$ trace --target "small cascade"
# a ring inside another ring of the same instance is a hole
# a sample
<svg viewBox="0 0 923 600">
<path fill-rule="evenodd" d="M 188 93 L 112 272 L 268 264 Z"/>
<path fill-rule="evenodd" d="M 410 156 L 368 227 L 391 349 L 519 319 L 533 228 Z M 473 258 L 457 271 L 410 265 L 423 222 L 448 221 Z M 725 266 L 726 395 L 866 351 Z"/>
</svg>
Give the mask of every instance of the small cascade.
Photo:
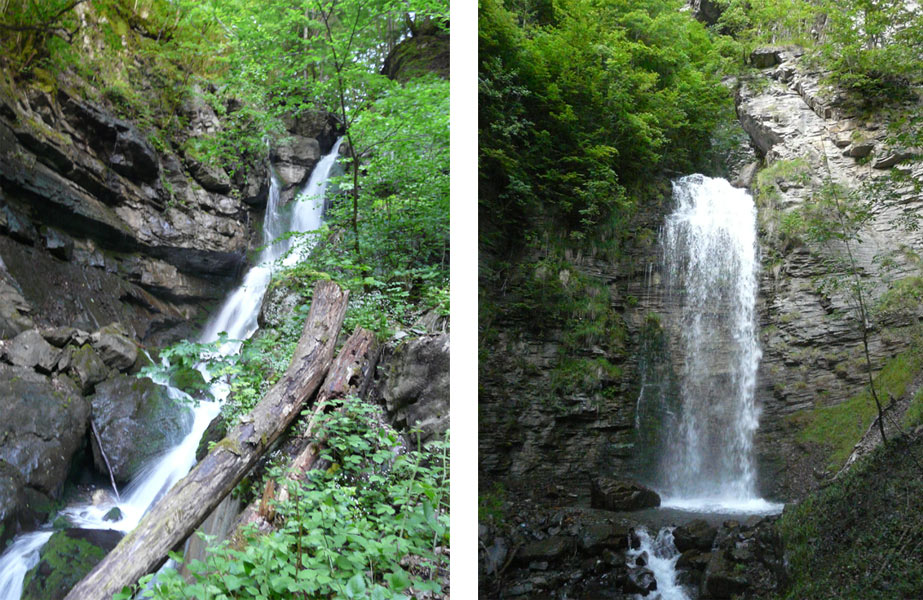
<svg viewBox="0 0 923 600">
<path fill-rule="evenodd" d="M 656 591 L 648 595 L 646 599 L 655 598 L 662 600 L 691 600 L 685 588 L 676 582 L 676 563 L 681 555 L 674 544 L 673 527 L 661 529 L 656 536 L 652 537 L 646 529 L 642 527 L 634 531 L 640 541 L 639 547 L 628 551 L 626 556 L 629 569 L 637 568 L 638 559 L 643 557 L 644 566 L 652 572 L 657 584 Z M 635 596 L 640 599 L 645 597 L 639 595 Z"/>
<path fill-rule="evenodd" d="M 283 265 L 292 266 L 305 257 L 314 241 L 309 239 L 295 246 L 291 237 L 279 239 L 286 231 L 309 232 L 320 228 L 327 182 L 338 155 L 339 139 L 330 152 L 319 161 L 299 197 L 290 210 L 279 206 L 280 185 L 277 177 L 271 172 L 271 185 L 264 224 L 263 249 L 256 264 L 246 274 L 241 284 L 231 292 L 219 311 L 213 316 L 205 327 L 199 341 L 210 342 L 218 340 L 220 333 L 225 332 L 229 341 L 220 348 L 220 354 L 227 356 L 238 351 L 243 341 L 256 331 L 259 310 L 276 261 L 284 256 Z M 216 380 L 210 387 L 214 401 L 202 401 L 193 407 L 194 420 L 191 430 L 180 443 L 146 466 L 121 492 L 121 499 L 110 498 L 96 504 L 77 503 L 60 511 L 75 527 L 94 529 L 112 529 L 127 532 L 133 529 L 151 506 L 194 466 L 196 449 L 207 426 L 220 412 L 221 403 L 228 395 L 228 385 Z M 18 536 L 0 557 L 0 600 L 20 600 L 25 574 L 38 563 L 40 550 L 53 534 L 49 529 Z M 166 386 L 170 397 L 191 406 L 195 404 L 185 393 L 162 382 L 157 382 Z M 119 509 L 122 517 L 114 522 L 103 519 L 114 507 Z M 211 379 L 207 372 L 202 371 L 207 380 Z"/>
</svg>

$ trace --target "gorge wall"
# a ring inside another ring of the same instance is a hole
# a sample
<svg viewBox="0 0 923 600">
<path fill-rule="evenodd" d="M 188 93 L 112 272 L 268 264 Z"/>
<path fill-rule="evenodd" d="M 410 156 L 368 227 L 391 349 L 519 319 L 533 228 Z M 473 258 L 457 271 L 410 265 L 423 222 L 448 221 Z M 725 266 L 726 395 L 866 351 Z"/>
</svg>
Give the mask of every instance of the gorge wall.
<svg viewBox="0 0 923 600">
<path fill-rule="evenodd" d="M 762 356 L 756 391 L 762 414 L 756 442 L 760 494 L 776 500 L 797 500 L 834 474 L 860 440 L 873 444 L 871 401 L 860 396 L 868 386 L 861 331 L 842 258 L 847 250 L 841 242 L 820 241 L 807 229 L 805 216 L 819 203 L 829 181 L 854 201 L 871 200 L 871 218 L 863 222 L 851 245 L 873 314 L 868 345 L 874 374 L 885 368 L 881 381 L 885 401 L 895 400 L 887 426 L 894 430 L 918 386 L 919 365 L 902 353 L 912 347 L 920 307 L 913 299 L 920 284 L 919 258 L 923 237 L 910 218 L 920 210 L 921 194 L 901 174 L 921 179 L 923 163 L 913 161 L 913 149 L 900 147 L 886 115 L 860 117 L 822 89 L 822 74 L 806 67 L 797 48 L 764 48 L 753 53 L 751 74 L 733 83 L 739 122 L 754 152 L 749 164 L 731 165 L 733 184 L 750 189 L 758 204 L 761 253 L 759 325 Z M 657 232 L 672 207 L 666 182 L 660 200 L 648 202 L 633 224 L 634 240 L 615 261 L 605 252 L 568 252 L 562 262 L 543 256 L 521 257 L 522 268 L 505 283 L 497 319 L 489 323 L 490 356 L 480 356 L 479 455 L 483 507 L 509 491 L 542 503 L 586 505 L 589 500 L 589 480 L 600 473 L 644 479 L 650 464 L 644 450 L 660 432 L 635 430 L 639 394 L 645 384 L 672 385 L 671 365 L 683 358 L 671 353 L 661 317 L 676 309 L 662 295 Z M 539 288 L 544 298 L 563 307 L 560 315 L 515 310 L 529 299 L 523 288 Z M 581 333 L 591 319 L 608 324 L 589 337 Z"/>
<path fill-rule="evenodd" d="M 160 388 L 133 375 L 147 360 L 144 351 L 191 335 L 238 277 L 256 244 L 267 194 L 270 151 L 232 175 L 184 150 L 186 140 L 218 131 L 223 125 L 213 108 L 193 95 L 178 109 L 185 124 L 178 138 L 157 149 L 135 123 L 114 116 L 112 106 L 92 100 L 62 77 L 53 87 L 5 78 L 0 86 L 0 358 L 0 402 L 7 414 L 0 432 L 0 541 L 41 524 L 70 477 L 79 479 L 83 466 L 95 464 L 99 473 L 107 472 L 89 425 L 91 415 L 110 454 L 116 479 L 127 482 L 138 466 L 182 435 L 189 424 L 185 412 L 164 410 L 173 405 Z M 309 115 L 289 122 L 290 133 L 274 145 L 271 158 L 283 179 L 288 199 L 306 181 L 314 164 L 336 141 L 334 122 L 325 115 Z"/>
</svg>

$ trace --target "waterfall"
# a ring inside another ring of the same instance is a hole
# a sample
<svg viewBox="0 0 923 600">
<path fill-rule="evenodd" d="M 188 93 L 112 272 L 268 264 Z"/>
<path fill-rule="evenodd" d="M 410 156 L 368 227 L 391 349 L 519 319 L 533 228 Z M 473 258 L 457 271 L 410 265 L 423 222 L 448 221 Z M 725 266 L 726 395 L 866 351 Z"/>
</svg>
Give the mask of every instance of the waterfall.
<svg viewBox="0 0 923 600">
<path fill-rule="evenodd" d="M 757 338 L 755 311 L 757 292 L 758 257 L 755 203 L 746 191 L 734 188 L 725 180 L 691 174 L 674 182 L 673 195 L 677 207 L 667 218 L 662 234 L 663 270 L 669 306 L 676 307 L 666 315 L 672 354 L 678 365 L 679 380 L 677 410 L 665 410 L 665 441 L 659 465 L 664 505 L 680 508 L 734 510 L 745 512 L 773 510 L 773 506 L 758 497 L 752 445 L 760 414 L 754 398 L 756 376 L 761 354 Z"/>
<path fill-rule="evenodd" d="M 283 266 L 292 266 L 306 256 L 314 240 L 309 238 L 298 244 L 294 238 L 277 239 L 288 231 L 307 232 L 318 229 L 321 224 L 327 183 L 342 140 L 338 140 L 329 154 L 325 155 L 314 168 L 308 181 L 291 208 L 280 206 L 280 185 L 275 173 L 271 172 L 271 184 L 263 228 L 263 248 L 256 264 L 246 273 L 241 284 L 230 293 L 219 311 L 209 320 L 200 337 L 201 343 L 219 340 L 219 333 L 226 332 L 229 340 L 219 350 L 225 356 L 238 351 L 242 342 L 256 331 L 259 310 L 277 260 L 283 257 Z M 196 448 L 208 424 L 218 415 L 222 401 L 227 397 L 228 385 L 217 380 L 210 385 L 214 401 L 201 401 L 194 409 L 194 422 L 191 430 L 181 442 L 142 469 L 121 494 L 122 500 L 118 502 L 111 498 L 98 504 L 76 503 L 60 511 L 76 527 L 95 529 L 113 529 L 127 532 L 133 529 L 151 506 L 194 466 Z M 18 536 L 0 557 L 0 600 L 19 600 L 26 572 L 38 563 L 40 550 L 53 534 L 48 527 L 43 530 Z M 113 523 L 102 518 L 115 506 L 121 511 L 122 517 Z M 176 400 L 190 400 L 182 391 L 168 386 L 167 391 Z"/>
</svg>

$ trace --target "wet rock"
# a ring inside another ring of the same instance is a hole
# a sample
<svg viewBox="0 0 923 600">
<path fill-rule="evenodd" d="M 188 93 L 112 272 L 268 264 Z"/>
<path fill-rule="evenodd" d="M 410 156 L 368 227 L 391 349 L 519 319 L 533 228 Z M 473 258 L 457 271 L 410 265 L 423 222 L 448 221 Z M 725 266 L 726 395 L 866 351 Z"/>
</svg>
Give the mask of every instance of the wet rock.
<svg viewBox="0 0 923 600">
<path fill-rule="evenodd" d="M 442 334 L 404 340 L 389 347 L 379 364 L 379 371 L 382 375 L 378 388 L 380 396 L 385 402 L 389 418 L 399 430 L 421 429 L 421 442 L 442 434 L 449 428 L 449 374 L 450 334 Z"/>
<path fill-rule="evenodd" d="M 0 458 L 16 468 L 22 476 L 24 484 L 50 496 L 57 495 L 66 477 L 73 454 L 83 442 L 89 414 L 89 405 L 70 379 L 62 376 L 44 377 L 31 369 L 0 364 L 0 404 L 3 408 L 3 418 L 0 422 Z"/>
<path fill-rule="evenodd" d="M 104 380 L 108 375 L 109 369 L 92 347 L 86 344 L 78 348 L 73 350 L 70 355 L 70 360 L 69 371 L 84 394 L 88 394 L 94 389 L 95 385 Z"/>
<path fill-rule="evenodd" d="M 21 473 L 17 468 L 0 459 L 0 548 L 4 547 L 6 541 L 14 536 L 34 529 L 44 522 L 52 505 L 50 498 L 34 489 L 27 487 Z"/>
<path fill-rule="evenodd" d="M 167 448 L 179 442 L 192 426 L 192 411 L 187 407 L 179 406 L 168 397 L 166 390 L 149 379 L 119 374 L 95 386 L 97 391 L 91 399 L 93 418 L 100 435 L 101 441 L 115 478 L 121 482 L 129 481 L 147 462 Z M 94 436 L 92 440 L 94 463 L 99 473 L 108 474 L 107 469 Z"/>
<path fill-rule="evenodd" d="M 133 366 L 137 358 L 137 346 L 134 341 L 127 337 L 126 332 L 114 323 L 101 329 L 91 337 L 91 343 L 105 364 L 121 371 L 127 370 Z"/>
<path fill-rule="evenodd" d="M 121 511 L 118 507 L 114 507 L 106 513 L 103 517 L 103 521 L 112 522 L 116 522 L 122 519 L 123 515 Z"/>
<path fill-rule="evenodd" d="M 649 562 L 649 554 L 645 551 L 635 558 L 635 566 L 642 567 L 647 566 Z"/>
<path fill-rule="evenodd" d="M 3 356 L 15 366 L 33 368 L 43 373 L 50 373 L 57 364 L 61 350 L 47 343 L 37 329 L 30 329 L 19 334 L 12 340 L 5 343 L 3 347 Z"/>
<path fill-rule="evenodd" d="M 629 568 L 626 582 L 623 588 L 625 592 L 632 593 L 636 593 L 642 596 L 646 596 L 657 589 L 657 583 L 654 575 L 652 571 L 645 567 L 637 567 L 633 568 Z"/>
<path fill-rule="evenodd" d="M 674 529 L 673 534 L 675 546 L 681 553 L 694 549 L 704 552 L 710 551 L 713 543 L 717 534 L 717 527 L 711 525 L 706 521 L 702 519 L 697 519 Z"/>
<path fill-rule="evenodd" d="M 745 592 L 749 587 L 749 583 L 745 577 L 743 569 L 736 567 L 735 563 L 728 561 L 720 551 L 712 554 L 705 572 L 703 582 L 703 591 L 711 597 L 718 599 L 728 599 Z"/>
<path fill-rule="evenodd" d="M 696 549 L 692 549 L 684 551 L 676 562 L 676 570 L 687 570 L 704 571 L 708 564 L 711 558 L 711 554 L 700 551 Z"/>
<path fill-rule="evenodd" d="M 582 551 L 589 553 L 596 553 L 604 548 L 619 549 L 627 549 L 628 527 L 603 521 L 581 522 L 578 537 L 578 542 Z"/>
<path fill-rule="evenodd" d="M 199 461 L 207 455 L 212 444 L 222 440 L 227 434 L 228 426 L 227 421 L 223 415 L 219 414 L 210 422 L 202 436 L 197 447 L 196 454 L 196 460 Z"/>
<path fill-rule="evenodd" d="M 124 534 L 113 530 L 103 530 L 70 528 L 55 532 L 41 551 L 39 563 L 27 573 L 23 583 L 23 600 L 62 600 L 73 586 L 83 578 L 110 551 L 116 546 Z"/>
<path fill-rule="evenodd" d="M 567 536 L 552 536 L 546 539 L 531 542 L 523 546 L 516 555 L 516 562 L 519 564 L 527 564 L 537 561 L 546 561 L 553 562 L 563 558 L 574 549 L 574 540 Z"/>
<path fill-rule="evenodd" d="M 660 496 L 652 490 L 633 481 L 606 477 L 597 477 L 591 481 L 591 507 L 615 511 L 629 511 L 652 507 L 660 506 Z"/>
</svg>

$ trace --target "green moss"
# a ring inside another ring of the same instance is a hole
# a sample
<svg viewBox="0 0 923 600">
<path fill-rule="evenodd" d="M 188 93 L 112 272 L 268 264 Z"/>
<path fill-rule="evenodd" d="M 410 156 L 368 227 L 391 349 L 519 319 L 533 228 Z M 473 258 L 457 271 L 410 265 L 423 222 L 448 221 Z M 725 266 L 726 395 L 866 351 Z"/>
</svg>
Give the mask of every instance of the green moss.
<svg viewBox="0 0 923 600">
<path fill-rule="evenodd" d="M 828 450 L 827 467 L 835 471 L 845 462 L 855 445 L 865 433 L 878 414 L 873 399 L 867 390 L 841 403 L 829 406 L 821 406 L 795 414 L 790 419 L 792 423 L 803 428 L 797 436 L 798 441 L 816 443 Z M 890 398 L 898 398 L 904 395 L 907 386 L 923 366 L 923 360 L 918 352 L 908 351 L 894 357 L 887 362 L 874 380 L 879 397 L 886 406 Z"/>
<path fill-rule="evenodd" d="M 917 390 L 913 397 L 903 420 L 903 426 L 910 428 L 923 424 L 923 386 Z"/>
</svg>

